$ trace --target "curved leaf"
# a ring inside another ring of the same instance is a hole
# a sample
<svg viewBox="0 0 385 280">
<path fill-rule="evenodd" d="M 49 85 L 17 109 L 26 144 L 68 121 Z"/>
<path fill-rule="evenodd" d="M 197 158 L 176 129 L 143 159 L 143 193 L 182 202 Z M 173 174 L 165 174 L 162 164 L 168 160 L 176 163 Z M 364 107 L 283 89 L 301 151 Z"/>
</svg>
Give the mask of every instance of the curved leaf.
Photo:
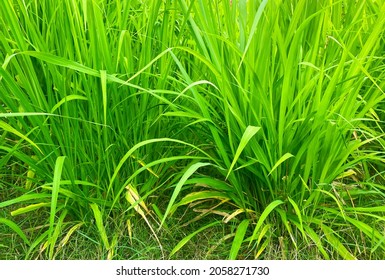
<svg viewBox="0 0 385 280">
<path fill-rule="evenodd" d="M 284 204 L 284 202 L 280 200 L 275 200 L 268 205 L 262 213 L 259 219 L 251 237 L 249 245 L 251 242 L 251 241 L 256 239 L 257 237 L 258 232 L 261 227 L 263 223 L 271 212 L 272 211 L 278 206 L 282 204 Z"/>
<path fill-rule="evenodd" d="M 230 260 L 235 260 L 238 254 L 240 248 L 244 240 L 244 237 L 246 233 L 250 220 L 248 219 L 244 220 L 243 220 L 238 227 L 234 238 L 230 252 L 229 257 Z"/>
<path fill-rule="evenodd" d="M 234 156 L 234 158 L 233 160 L 226 176 L 226 180 L 227 179 L 234 167 L 234 166 L 238 160 L 239 157 L 242 152 L 250 140 L 260 129 L 260 127 L 250 126 L 248 126 L 243 134 L 238 147 Z"/>
<path fill-rule="evenodd" d="M 26 244 L 30 245 L 30 242 L 27 237 L 24 233 L 19 226 L 12 221 L 8 219 L 2 218 L 0 218 L 0 223 L 2 223 L 8 226 L 9 227 L 16 233 L 21 237 Z"/>
</svg>

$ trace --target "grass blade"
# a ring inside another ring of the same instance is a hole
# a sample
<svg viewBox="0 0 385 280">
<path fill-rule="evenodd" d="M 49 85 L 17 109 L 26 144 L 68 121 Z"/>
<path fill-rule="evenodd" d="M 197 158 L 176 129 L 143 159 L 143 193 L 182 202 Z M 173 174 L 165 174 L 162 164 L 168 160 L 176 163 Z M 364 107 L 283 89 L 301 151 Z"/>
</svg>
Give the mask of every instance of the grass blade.
<svg viewBox="0 0 385 280">
<path fill-rule="evenodd" d="M 269 0 L 263 0 L 263 1 L 260 5 L 256 14 L 255 15 L 253 22 L 248 39 L 243 54 L 242 58 L 239 64 L 238 69 L 239 70 L 244 60 L 251 43 L 258 26 L 258 24 L 261 18 L 263 12 L 265 8 L 268 1 Z"/>
<path fill-rule="evenodd" d="M 49 240 L 52 238 L 53 234 L 57 206 L 58 198 L 60 187 L 61 175 L 63 170 L 64 162 L 66 158 L 65 156 L 61 156 L 57 158 L 55 165 L 54 176 L 53 180 L 52 193 L 50 209 L 49 228 Z"/>
<path fill-rule="evenodd" d="M 27 213 L 43 207 L 50 207 L 51 203 L 46 202 L 42 202 L 42 203 L 33 204 L 23 207 L 17 209 L 12 211 L 11 214 L 12 216 L 16 216 L 18 215 Z"/>
<path fill-rule="evenodd" d="M 233 160 L 226 176 L 226 180 L 227 179 L 234 167 L 240 155 L 250 140 L 260 129 L 260 127 L 250 126 L 248 126 L 243 134 L 238 147 L 234 156 L 234 158 Z"/>
<path fill-rule="evenodd" d="M 4 130 L 16 135 L 17 136 L 21 138 L 29 143 L 37 149 L 42 153 L 41 149 L 38 147 L 36 143 L 35 143 L 31 140 L 25 135 L 21 133 L 17 130 L 8 124 L 2 121 L 0 121 L 0 128 L 4 129 Z"/>
<path fill-rule="evenodd" d="M 204 163 L 198 162 L 189 167 L 186 172 L 185 172 L 176 186 L 171 197 L 166 210 L 163 218 L 159 227 L 160 228 L 161 228 L 171 209 L 177 197 L 180 192 L 183 185 L 194 172 L 201 167 L 207 166 L 211 164 L 209 163 Z"/>
<path fill-rule="evenodd" d="M 282 204 L 284 204 L 284 202 L 280 200 L 276 200 L 272 202 L 264 209 L 264 210 L 259 218 L 256 226 L 250 239 L 250 241 L 249 245 L 253 240 L 257 239 L 257 234 L 263 223 L 267 218 L 270 213 L 277 207 Z"/>
<path fill-rule="evenodd" d="M 250 220 L 246 219 L 241 222 L 238 227 L 234 238 L 230 252 L 229 257 L 230 260 L 235 260 L 237 257 L 239 250 L 241 247 L 244 240 L 244 237 L 246 233 Z"/>
<path fill-rule="evenodd" d="M 90 204 L 90 206 L 94 214 L 96 225 L 100 236 L 102 240 L 104 246 L 106 250 L 109 250 L 110 247 L 106 231 L 105 227 L 104 227 L 102 214 L 97 204 L 93 203 L 94 204 Z"/>
<path fill-rule="evenodd" d="M 272 173 L 273 173 L 274 170 L 285 161 L 290 158 L 294 156 L 293 155 L 289 153 L 287 153 L 283 155 L 275 164 L 272 168 L 268 175 L 268 176 Z"/>
<path fill-rule="evenodd" d="M 340 255 L 343 259 L 348 260 L 356 260 L 355 256 L 352 255 L 341 242 L 335 235 L 332 229 L 329 227 L 325 225 L 321 225 L 321 228 L 324 232 L 327 239 L 332 246 Z"/>
<path fill-rule="evenodd" d="M 8 226 L 9 227 L 22 238 L 24 242 L 28 245 L 30 245 L 30 242 L 27 237 L 24 233 L 19 226 L 12 221 L 8 219 L 4 218 L 0 218 L 0 223 L 2 223 Z"/>
<path fill-rule="evenodd" d="M 64 210 L 61 214 L 56 224 L 55 229 L 51 237 L 50 236 L 48 241 L 49 243 L 49 259 L 51 260 L 55 258 L 54 251 L 57 239 L 61 233 L 63 223 L 66 216 L 68 212 L 67 210 Z"/>
</svg>

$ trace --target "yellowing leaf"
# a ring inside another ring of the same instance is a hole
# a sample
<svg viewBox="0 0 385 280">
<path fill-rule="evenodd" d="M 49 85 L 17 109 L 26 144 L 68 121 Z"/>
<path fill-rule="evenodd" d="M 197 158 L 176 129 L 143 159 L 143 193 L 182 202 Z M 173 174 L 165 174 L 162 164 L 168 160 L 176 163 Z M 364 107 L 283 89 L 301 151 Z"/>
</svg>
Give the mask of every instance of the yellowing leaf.
<svg viewBox="0 0 385 280">
<path fill-rule="evenodd" d="M 23 207 L 17 209 L 11 212 L 11 215 L 14 216 L 15 216 L 33 211 L 37 209 L 39 209 L 43 207 L 49 207 L 50 205 L 50 203 L 36 203 L 38 204 L 33 204 Z"/>
<path fill-rule="evenodd" d="M 148 210 L 149 211 L 143 200 L 140 197 L 137 190 L 131 185 L 133 184 L 130 184 L 126 186 L 127 191 L 126 194 L 126 198 L 127 200 L 134 208 L 140 215 L 145 216 L 143 210 L 140 208 L 143 208 L 147 214 Z"/>
<path fill-rule="evenodd" d="M 146 216 L 145 211 L 147 214 L 149 211 L 147 207 L 144 202 L 139 195 L 138 192 L 135 187 L 132 186 L 132 184 L 130 184 L 126 186 L 127 191 L 126 193 L 126 197 L 127 201 L 131 204 L 137 213 L 140 214 L 147 224 L 154 236 L 159 245 L 163 255 L 163 248 L 160 241 L 151 224 Z M 131 226 L 132 225 L 127 223 L 128 228 L 130 233 Z M 145 212 L 143 211 L 144 208 Z"/>
<path fill-rule="evenodd" d="M 132 245 L 132 228 L 131 221 L 129 218 L 126 222 L 126 224 L 128 232 L 130 242 Z"/>
<path fill-rule="evenodd" d="M 58 248 L 58 250 L 63 247 L 68 243 L 69 239 L 75 231 L 81 227 L 84 223 L 85 222 L 81 222 L 77 224 L 70 228 L 70 229 L 65 236 L 60 242 Z"/>
</svg>

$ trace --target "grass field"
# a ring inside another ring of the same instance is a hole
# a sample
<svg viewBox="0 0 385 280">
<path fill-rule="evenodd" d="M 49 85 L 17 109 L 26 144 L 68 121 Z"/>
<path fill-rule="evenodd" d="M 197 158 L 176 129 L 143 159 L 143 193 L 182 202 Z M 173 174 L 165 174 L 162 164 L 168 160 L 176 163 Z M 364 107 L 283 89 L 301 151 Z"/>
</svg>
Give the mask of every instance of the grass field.
<svg viewBox="0 0 385 280">
<path fill-rule="evenodd" d="M 0 259 L 385 259 L 385 16 L 385 0 L 340 1 L 314 0 L 152 0 L 3 0 L 0 6 Z"/>
</svg>

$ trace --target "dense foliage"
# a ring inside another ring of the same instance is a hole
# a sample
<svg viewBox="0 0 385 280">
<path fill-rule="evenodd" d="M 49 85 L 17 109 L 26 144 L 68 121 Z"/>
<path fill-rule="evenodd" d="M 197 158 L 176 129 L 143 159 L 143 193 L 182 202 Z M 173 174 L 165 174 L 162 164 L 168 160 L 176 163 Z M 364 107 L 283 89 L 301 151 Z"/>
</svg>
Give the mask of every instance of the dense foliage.
<svg viewBox="0 0 385 280">
<path fill-rule="evenodd" d="M 219 241 L 229 244 L 224 255 L 229 258 L 276 258 L 272 251 L 282 251 L 281 258 L 372 259 L 385 258 L 384 154 L 385 42 L 385 1 L 248 0 L 229 1 L 181 0 L 86 0 L 41 1 L 35 0 L 3 0 L 0 6 L 0 229 L 9 233 L 0 234 L 0 252 L 12 247 L 5 237 L 12 235 L 23 241 L 18 258 L 56 258 L 64 248 L 82 236 L 105 252 L 104 258 L 124 258 L 118 252 L 123 243 L 136 238 L 132 228 L 143 220 L 161 258 L 176 257 L 195 236 L 217 228 L 224 233 Z M 179 230 L 185 232 L 175 240 L 166 237 Z M 306 250 L 310 253 L 299 255 L 295 252 Z"/>
</svg>

